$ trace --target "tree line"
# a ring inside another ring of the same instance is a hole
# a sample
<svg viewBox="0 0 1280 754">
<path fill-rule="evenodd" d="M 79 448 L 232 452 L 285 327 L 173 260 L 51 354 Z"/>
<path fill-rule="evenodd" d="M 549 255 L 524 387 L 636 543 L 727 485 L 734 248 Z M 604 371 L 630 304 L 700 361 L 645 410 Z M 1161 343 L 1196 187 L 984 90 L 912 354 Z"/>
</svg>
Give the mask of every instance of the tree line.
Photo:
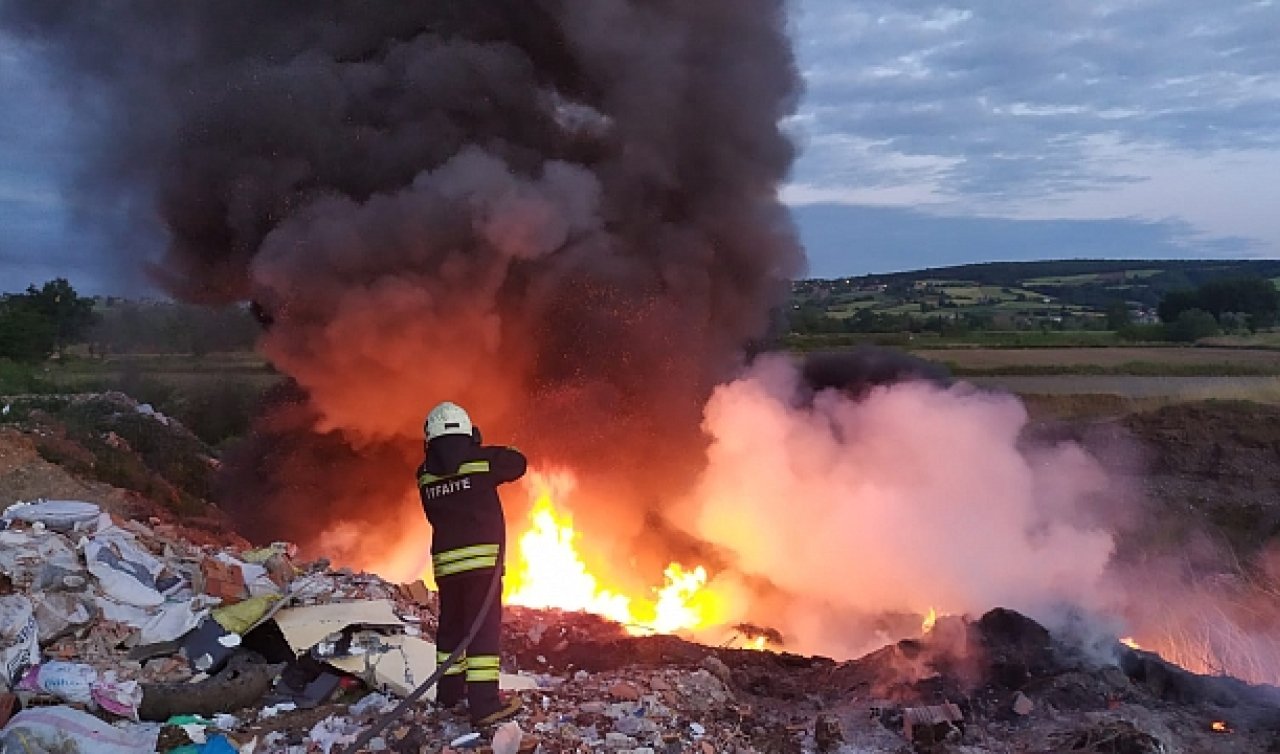
<svg viewBox="0 0 1280 754">
<path fill-rule="evenodd" d="M 21 362 L 39 362 L 84 338 L 96 320 L 93 300 L 79 296 L 67 279 L 59 278 L 45 283 L 42 287 L 30 286 L 22 294 L 9 294 L 0 299 L 0 358 Z"/>
<path fill-rule="evenodd" d="M 75 347 L 86 356 L 145 353 L 202 355 L 209 353 L 245 351 L 252 349 L 261 329 L 247 308 L 237 306 L 215 309 L 172 302 L 140 302 L 108 297 L 97 300 L 80 295 L 66 279 L 58 278 L 39 286 L 31 285 L 22 293 L 0 296 L 0 359 L 23 363 L 38 363 Z"/>
<path fill-rule="evenodd" d="M 1198 286 L 1180 288 L 1167 292 L 1156 301 L 1159 323 L 1135 324 L 1132 320 L 1134 301 L 1120 298 L 1112 290 L 1091 313 L 1072 312 L 1059 301 L 1044 306 L 1039 329 L 1068 330 L 1111 330 L 1125 340 L 1190 342 L 1222 333 L 1254 332 L 1274 327 L 1280 322 L 1280 293 L 1270 279 L 1253 276 L 1211 279 Z M 1007 323 L 998 322 L 988 310 L 968 311 L 953 304 L 934 305 L 923 301 L 915 305 L 919 311 L 878 311 L 863 307 L 844 317 L 833 317 L 822 303 L 800 298 L 788 312 L 787 323 L 792 334 L 807 335 L 910 333 L 935 332 L 944 336 L 962 336 L 971 332 L 1010 329 Z M 909 302 L 916 289 L 913 281 L 905 279 L 886 284 L 885 295 Z M 938 310 L 951 308 L 942 315 Z"/>
</svg>

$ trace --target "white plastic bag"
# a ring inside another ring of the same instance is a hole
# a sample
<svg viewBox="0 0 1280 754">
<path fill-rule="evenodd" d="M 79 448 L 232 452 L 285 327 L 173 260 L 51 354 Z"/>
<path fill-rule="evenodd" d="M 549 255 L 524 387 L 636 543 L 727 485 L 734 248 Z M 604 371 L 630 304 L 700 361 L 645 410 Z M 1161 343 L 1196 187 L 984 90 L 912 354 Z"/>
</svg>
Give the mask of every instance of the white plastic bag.
<svg viewBox="0 0 1280 754">
<path fill-rule="evenodd" d="M 92 700 L 92 689 L 98 679 L 97 671 L 93 667 L 86 664 L 57 661 L 49 661 L 30 670 L 22 680 L 21 688 L 33 691 L 44 691 L 70 703 L 89 704 Z"/>
<path fill-rule="evenodd" d="M 123 681 L 116 679 L 113 671 L 107 671 L 103 678 L 93 685 L 91 692 L 93 702 L 102 709 L 112 714 L 135 721 L 138 721 L 138 711 L 143 699 L 143 690 L 139 683 L 133 680 Z"/>
<path fill-rule="evenodd" d="M 40 522 L 53 531 L 68 531 L 90 525 L 97 520 L 101 510 L 99 506 L 88 502 L 68 500 L 52 500 L 27 503 L 16 503 L 3 511 L 3 519 L 16 520 L 32 523 Z"/>
<path fill-rule="evenodd" d="M 14 716 L 0 734 L 0 750 L 7 754 L 44 754 L 49 751 L 64 754 L 136 754 L 156 751 L 159 726 L 133 726 L 129 728 L 114 727 L 84 712 L 63 706 L 26 709 Z"/>
<path fill-rule="evenodd" d="M 196 601 L 191 600 L 183 602 L 166 603 L 157 614 L 141 626 L 139 642 L 144 645 L 176 640 L 196 628 L 208 613 L 206 609 L 195 609 Z"/>
<path fill-rule="evenodd" d="M 331 716 L 317 722 L 310 731 L 308 738 L 309 742 L 325 754 L 330 754 L 338 747 L 354 743 L 360 731 L 359 727 L 352 725 L 348 719 L 336 716 Z"/>
<path fill-rule="evenodd" d="M 513 720 L 498 727 L 493 736 L 491 747 L 494 754 L 517 754 L 523 737 L 523 732 L 519 724 Z"/>
<path fill-rule="evenodd" d="M 0 596 L 0 681 L 9 688 L 17 683 L 24 669 L 39 662 L 38 632 L 32 604 L 26 596 L 16 594 Z"/>
<path fill-rule="evenodd" d="M 101 535 L 85 542 L 85 558 L 88 569 L 98 580 L 103 593 L 116 601 L 141 607 L 151 607 L 164 603 L 164 596 L 155 588 L 155 576 L 163 566 L 149 554 L 140 551 L 124 536 L 105 536 Z"/>
</svg>

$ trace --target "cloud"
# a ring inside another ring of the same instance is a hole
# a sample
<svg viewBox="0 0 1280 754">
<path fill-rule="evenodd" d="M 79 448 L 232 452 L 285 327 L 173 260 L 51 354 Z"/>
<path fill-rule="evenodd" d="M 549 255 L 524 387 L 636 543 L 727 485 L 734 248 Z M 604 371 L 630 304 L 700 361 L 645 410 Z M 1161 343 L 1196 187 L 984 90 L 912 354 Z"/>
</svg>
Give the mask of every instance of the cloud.
<svg viewBox="0 0 1280 754">
<path fill-rule="evenodd" d="M 1067 198 L 1072 219 L 1135 218 L 1157 223 L 1172 219 L 1224 240 L 1245 233 L 1280 254 L 1280 223 L 1236 210 L 1242 186 L 1257 190 L 1257 181 L 1223 175 L 1217 166 L 1234 161 L 1248 165 L 1280 163 L 1280 49 L 1273 44 L 1273 30 L 1280 27 L 1280 4 L 1243 0 L 1207 4 L 1193 0 L 1082 0 L 1070 3 L 933 2 L 922 0 L 873 0 L 852 5 L 835 0 L 801 0 L 795 23 L 800 58 L 808 88 L 805 106 L 790 126 L 805 148 L 785 197 L 794 205 L 825 202 L 922 207 L 941 213 L 1045 219 Z M 1215 195 L 1181 198 L 1177 189 L 1214 175 Z"/>
<path fill-rule="evenodd" d="M 123 234 L 124 205 L 132 198 L 122 193 L 95 210 L 73 203 L 64 189 L 75 182 L 82 167 L 80 152 L 73 146 L 72 133 L 75 128 L 101 128 L 95 114 L 73 107 L 64 88 L 57 86 L 35 43 L 0 32 L 0 133 L 0 225 L 4 230 L 0 245 L 0 292 L 13 292 L 55 277 L 67 277 L 81 292 L 96 293 L 155 294 L 141 266 L 121 265 L 110 252 L 129 238 L 142 257 L 151 252 L 158 236 L 153 232 L 141 243 L 138 223 L 131 223 Z"/>
<path fill-rule="evenodd" d="M 885 141 L 902 153 L 966 158 L 954 179 L 971 190 L 1000 189 L 1002 179 L 1022 179 L 980 167 L 991 158 L 1026 158 L 1061 166 L 1064 157 L 1078 156 L 1088 136 L 1115 133 L 1120 139 L 1190 149 L 1280 146 L 1280 54 L 1269 31 L 1280 25 L 1280 6 L 1242 0 L 1209 4 L 1191 0 L 1150 0 L 1143 2 L 1004 3 L 972 2 L 963 10 L 940 3 L 875 0 L 850 8 L 837 0 L 804 0 L 796 26 L 809 95 L 807 109 L 816 135 L 838 133 Z M 809 152 L 811 168 L 821 163 L 818 152 Z"/>
</svg>

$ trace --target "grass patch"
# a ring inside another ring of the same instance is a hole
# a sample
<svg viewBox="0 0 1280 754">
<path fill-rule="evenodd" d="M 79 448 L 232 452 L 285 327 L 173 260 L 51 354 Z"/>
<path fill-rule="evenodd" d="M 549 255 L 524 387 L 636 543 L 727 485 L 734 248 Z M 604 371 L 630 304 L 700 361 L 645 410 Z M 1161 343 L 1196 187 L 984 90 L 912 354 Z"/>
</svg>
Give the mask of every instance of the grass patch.
<svg viewBox="0 0 1280 754">
<path fill-rule="evenodd" d="M 1257 333 L 1220 336 L 1198 340 L 1197 345 L 1211 347 L 1274 350 L 1280 350 L 1280 331 L 1262 331 Z"/>
<path fill-rule="evenodd" d="M 1091 419 L 1122 416 L 1138 413 L 1151 412 L 1174 406 L 1200 403 L 1246 410 L 1251 406 L 1280 406 L 1280 378 L 1268 384 L 1248 388 L 1235 386 L 1194 391 L 1181 394 L 1137 397 L 1113 393 L 1020 393 L 1019 397 L 1027 407 L 1030 415 L 1036 419 Z"/>
<path fill-rule="evenodd" d="M 1122 416 L 1136 410 L 1135 400 L 1130 397 L 1111 393 L 1098 393 L 1096 394 L 1023 394 L 1019 396 L 1026 407 L 1031 418 L 1036 420 L 1055 419 L 1091 419 Z"/>
<path fill-rule="evenodd" d="M 33 365 L 21 364 L 5 359 L 0 359 L 0 395 L 35 394 L 43 394 L 55 392 L 57 388 L 53 383 L 46 379 L 40 369 Z"/>
<path fill-rule="evenodd" d="M 1114 332 L 1104 331 L 974 331 L 966 334 L 941 336 L 934 332 L 858 333 L 838 333 L 788 334 L 781 339 L 782 346 L 789 350 L 804 352 L 816 350 L 836 350 L 870 344 L 915 349 L 954 349 L 977 348 L 1008 349 L 1041 348 L 1098 348 L 1119 345 L 1120 341 Z"/>
<path fill-rule="evenodd" d="M 1216 376 L 1237 377 L 1260 376 L 1280 376 L 1280 367 L 1272 365 L 1237 363 L 1184 363 L 1135 361 L 1112 365 L 1078 363 L 1074 364 L 1011 364 L 1004 366 L 982 367 L 967 366 L 953 361 L 944 362 L 953 375 L 990 377 L 999 376 L 1077 375 L 1121 375 L 1163 377 L 1209 377 Z"/>
<path fill-rule="evenodd" d="M 1148 269 L 1135 269 L 1105 273 L 1088 273 L 1075 275 L 1055 276 L 1050 276 L 1028 279 L 1021 282 L 1026 286 L 1072 286 L 1096 283 L 1105 280 L 1118 279 L 1121 274 L 1125 280 L 1149 278 L 1162 274 L 1164 270 Z"/>
<path fill-rule="evenodd" d="M 912 344 L 912 335 L 908 333 L 832 333 L 830 334 L 791 334 L 784 336 L 781 340 L 782 347 L 787 350 L 802 353 L 817 351 L 838 350 L 852 348 L 865 345 L 872 345 L 892 347 L 905 347 Z"/>
<path fill-rule="evenodd" d="M 108 375 L 130 370 L 134 370 L 147 373 L 190 372 L 225 374 L 252 374 L 273 373 L 272 367 L 261 357 L 254 352 L 209 354 L 201 356 L 182 354 L 133 354 L 110 356 L 102 358 L 84 358 L 68 357 L 57 363 L 57 371 L 62 374 L 85 374 Z"/>
<path fill-rule="evenodd" d="M 941 337 L 929 346 L 956 347 L 977 346 L 991 348 L 1052 348 L 1075 347 L 1102 347 L 1120 344 L 1115 332 L 1086 330 L 1078 331 L 977 331 L 962 335 Z"/>
</svg>

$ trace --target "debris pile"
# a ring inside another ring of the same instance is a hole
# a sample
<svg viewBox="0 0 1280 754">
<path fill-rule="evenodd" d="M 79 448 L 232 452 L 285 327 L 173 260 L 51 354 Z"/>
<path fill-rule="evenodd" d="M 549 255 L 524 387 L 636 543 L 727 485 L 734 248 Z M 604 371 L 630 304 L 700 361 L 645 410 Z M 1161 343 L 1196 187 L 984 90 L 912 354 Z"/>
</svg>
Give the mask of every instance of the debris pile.
<svg viewBox="0 0 1280 754">
<path fill-rule="evenodd" d="M 80 501 L 40 501 L 7 509 L 0 539 L 0 752 L 341 752 L 435 670 L 436 596 L 421 583 L 398 585 L 322 562 L 299 562 L 295 548 L 282 542 L 259 548 L 196 544 L 175 524 L 121 520 Z M 522 754 L 581 751 L 657 754 L 736 752 L 1267 751 L 1280 731 L 1274 691 L 1193 675 L 1146 654 L 1119 647 L 1111 664 L 1057 641 L 1041 625 L 1011 610 L 994 610 L 975 621 L 944 616 L 925 634 L 848 663 L 765 651 L 706 647 L 665 635 L 630 637 L 621 626 L 595 616 L 515 608 L 506 611 L 502 685 L 524 696 L 524 709 L 516 719 L 493 730 L 473 730 L 467 717 L 423 701 L 373 739 L 366 751 Z"/>
<path fill-rule="evenodd" d="M 382 708 L 371 692 L 406 693 L 434 670 L 435 647 L 422 637 L 434 633 L 436 604 L 425 586 L 398 587 L 368 575 L 330 569 L 325 562 L 297 564 L 295 547 L 285 542 L 255 549 L 195 545 L 174 525 L 117 520 L 94 504 L 77 501 L 41 501 L 7 508 L 0 533 L 0 681 L 4 688 L 3 751 L 105 751 L 114 746 L 124 751 L 170 750 L 169 729 L 182 730 L 188 744 L 260 751 L 272 750 L 253 727 L 294 710 L 314 710 L 341 700 L 364 703 L 350 708 L 356 713 Z M 321 714 L 313 739 L 339 738 L 340 721 Z"/>
</svg>

